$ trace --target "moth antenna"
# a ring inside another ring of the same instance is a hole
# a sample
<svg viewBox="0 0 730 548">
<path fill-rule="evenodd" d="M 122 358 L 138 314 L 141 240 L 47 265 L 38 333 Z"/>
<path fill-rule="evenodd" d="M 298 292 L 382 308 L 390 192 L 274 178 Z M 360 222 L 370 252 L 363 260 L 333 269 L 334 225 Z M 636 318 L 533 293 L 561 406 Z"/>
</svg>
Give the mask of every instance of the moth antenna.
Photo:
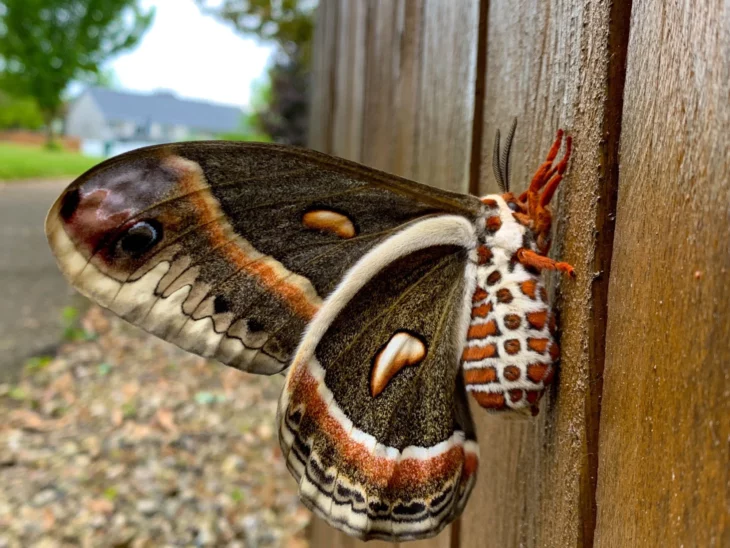
<svg viewBox="0 0 730 548">
<path fill-rule="evenodd" d="M 494 175 L 498 185 L 503 193 L 508 191 L 505 188 L 505 183 L 503 173 L 501 169 L 500 160 L 500 130 L 497 128 L 496 132 L 493 153 L 492 164 Z"/>
<path fill-rule="evenodd" d="M 506 138 L 505 147 L 501 154 L 500 163 L 500 170 L 502 174 L 504 182 L 504 188 L 505 192 L 510 192 L 510 159 L 513 141 L 516 130 L 517 120 L 518 119 L 514 118 Z"/>
</svg>

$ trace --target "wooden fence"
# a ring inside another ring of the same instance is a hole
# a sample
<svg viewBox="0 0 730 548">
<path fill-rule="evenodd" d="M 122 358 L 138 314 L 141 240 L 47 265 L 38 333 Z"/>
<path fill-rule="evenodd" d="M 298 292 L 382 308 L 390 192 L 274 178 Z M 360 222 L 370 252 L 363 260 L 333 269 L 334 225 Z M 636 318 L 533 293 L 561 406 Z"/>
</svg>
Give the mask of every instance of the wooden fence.
<svg viewBox="0 0 730 548">
<path fill-rule="evenodd" d="M 554 254 L 577 267 L 576 281 L 551 278 L 551 290 L 560 316 L 562 360 L 559 379 L 536 421 L 508 422 L 473 408 L 481 447 L 479 482 L 461 519 L 433 540 L 409 544 L 422 547 L 730 546 L 730 4 L 723 0 L 696 2 L 628 0 L 321 0 L 315 46 L 311 145 L 315 148 L 443 188 L 479 194 L 498 191 L 490 171 L 494 131 L 519 117 L 513 164 L 513 186 L 525 185 L 560 126 L 574 136 L 575 154 L 557 200 Z M 311 534 L 312 546 L 352 547 L 361 544 L 316 521 Z"/>
</svg>

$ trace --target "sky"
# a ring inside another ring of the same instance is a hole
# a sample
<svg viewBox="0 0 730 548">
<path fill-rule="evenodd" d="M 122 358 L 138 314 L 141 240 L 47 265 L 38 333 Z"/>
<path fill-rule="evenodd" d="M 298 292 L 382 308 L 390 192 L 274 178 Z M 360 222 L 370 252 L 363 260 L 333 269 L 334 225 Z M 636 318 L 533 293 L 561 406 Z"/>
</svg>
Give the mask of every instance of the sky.
<svg viewBox="0 0 730 548">
<path fill-rule="evenodd" d="M 230 27 L 209 16 L 204 16 L 192 0 L 143 0 L 139 3 L 146 9 L 153 5 L 157 10 L 153 23 L 135 49 L 112 60 L 107 66 L 114 70 L 117 82 L 122 89 L 147 92 L 162 90 L 172 91 L 180 97 L 204 100 L 212 102 L 245 107 L 249 104 L 251 83 L 263 74 L 272 46 L 258 44 L 256 40 L 236 34 Z"/>
</svg>

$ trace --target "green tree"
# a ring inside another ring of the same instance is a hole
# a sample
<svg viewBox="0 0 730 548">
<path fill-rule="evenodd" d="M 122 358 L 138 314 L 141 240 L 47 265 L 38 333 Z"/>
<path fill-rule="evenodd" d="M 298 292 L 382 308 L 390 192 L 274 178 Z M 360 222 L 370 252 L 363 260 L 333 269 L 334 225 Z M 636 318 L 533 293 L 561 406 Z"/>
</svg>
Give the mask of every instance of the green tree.
<svg viewBox="0 0 730 548">
<path fill-rule="evenodd" d="M 35 130 L 43 126 L 43 117 L 34 99 L 26 97 L 17 98 L 0 91 L 0 129 L 14 129 L 21 128 Z"/>
<path fill-rule="evenodd" d="M 145 11 L 137 5 L 137 0 L 0 0 L 0 66 L 3 72 L 2 84 L 7 93 L 34 99 L 43 117 L 49 145 L 53 138 L 53 121 L 61 113 L 64 92 L 71 81 L 89 79 L 100 73 L 102 64 L 112 56 L 135 46 L 149 26 L 155 11 Z"/>
<path fill-rule="evenodd" d="M 311 46 L 314 29 L 313 17 L 317 4 L 317 0 L 222 0 L 195 0 L 202 10 L 230 23 L 241 33 L 258 36 L 262 40 L 276 43 L 285 55 L 301 57 L 302 64 L 308 68 L 311 56 Z"/>
<path fill-rule="evenodd" d="M 254 35 L 264 41 L 276 43 L 278 47 L 268 72 L 270 83 L 269 101 L 263 106 L 253 105 L 256 126 L 278 142 L 299 145 L 305 145 L 308 131 L 309 87 L 312 41 L 314 29 L 313 17 L 317 2 L 313 0 L 223 0 L 222 4 L 217 0 L 195 0 L 203 11 L 231 24 L 242 34 Z"/>
<path fill-rule="evenodd" d="M 310 69 L 304 62 L 302 56 L 296 55 L 283 55 L 279 53 L 275 56 L 274 61 L 268 72 L 271 83 L 271 98 L 268 105 L 255 111 L 259 127 L 276 141 L 282 143 L 303 146 L 307 145 L 309 114 L 309 99 Z"/>
</svg>

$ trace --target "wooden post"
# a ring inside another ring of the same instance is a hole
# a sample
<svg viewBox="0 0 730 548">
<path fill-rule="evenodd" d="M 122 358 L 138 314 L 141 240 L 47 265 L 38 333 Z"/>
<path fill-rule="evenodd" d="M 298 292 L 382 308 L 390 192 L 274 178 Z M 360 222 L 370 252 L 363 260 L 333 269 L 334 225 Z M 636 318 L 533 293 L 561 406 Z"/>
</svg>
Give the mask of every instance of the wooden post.
<svg viewBox="0 0 730 548">
<path fill-rule="evenodd" d="M 730 239 L 730 5 L 718 0 L 690 6 L 634 1 L 627 70 L 614 262 L 610 285 L 605 385 L 600 435 L 597 542 L 598 546 L 730 546 Z"/>
<path fill-rule="evenodd" d="M 595 519 L 595 489 L 598 447 L 598 407 L 601 394 L 607 286 L 611 258 L 612 222 L 617 184 L 616 159 L 619 135 L 624 59 L 629 18 L 624 3 L 580 3 L 568 0 L 513 2 L 509 0 L 491 0 L 488 12 L 484 118 L 480 193 L 498 192 L 491 168 L 493 137 L 498 127 L 505 131 L 515 116 L 518 120 L 512 167 L 514 191 L 522 192 L 561 127 L 574 138 L 574 155 L 567 176 L 553 202 L 557 228 L 552 254 L 574 265 L 578 275 L 574 281 L 551 273 L 551 295 L 559 314 L 562 358 L 558 380 L 536 420 L 509 422 L 499 417 L 487 416 L 475 405 L 472 412 L 478 421 L 481 455 L 479 483 L 462 519 L 462 546 L 591 546 Z"/>
</svg>

